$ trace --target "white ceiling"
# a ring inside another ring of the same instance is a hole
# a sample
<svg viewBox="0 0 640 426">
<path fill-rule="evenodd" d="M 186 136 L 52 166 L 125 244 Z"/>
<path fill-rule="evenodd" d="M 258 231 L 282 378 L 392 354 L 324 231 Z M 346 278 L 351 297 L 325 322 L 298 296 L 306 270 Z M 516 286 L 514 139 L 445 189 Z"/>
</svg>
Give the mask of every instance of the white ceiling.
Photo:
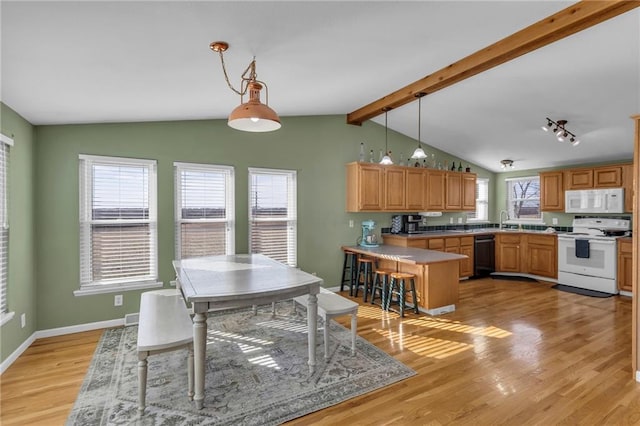
<svg viewBox="0 0 640 426">
<path fill-rule="evenodd" d="M 225 118 L 240 100 L 225 84 L 218 56 L 208 49 L 211 41 L 224 40 L 232 45 L 224 57 L 233 84 L 239 86 L 240 75 L 255 54 L 259 78 L 269 84 L 270 106 L 283 116 L 346 114 L 386 95 L 572 4 L 564 1 L 409 1 L 299 2 L 126 1 L 42 2 L 1 0 L 1 100 L 33 124 L 93 123 Z M 640 112 L 640 9 L 634 10 L 423 98 L 422 141 L 492 171 L 499 171 L 499 159 L 513 159 L 518 170 L 627 159 L 633 156 L 633 123 L 629 116 Z M 417 101 L 388 113 L 389 128 L 417 139 Z M 567 128 L 581 138 L 580 146 L 561 143 L 540 129 L 546 118 L 569 120 Z M 384 123 L 382 115 L 373 121 Z"/>
</svg>

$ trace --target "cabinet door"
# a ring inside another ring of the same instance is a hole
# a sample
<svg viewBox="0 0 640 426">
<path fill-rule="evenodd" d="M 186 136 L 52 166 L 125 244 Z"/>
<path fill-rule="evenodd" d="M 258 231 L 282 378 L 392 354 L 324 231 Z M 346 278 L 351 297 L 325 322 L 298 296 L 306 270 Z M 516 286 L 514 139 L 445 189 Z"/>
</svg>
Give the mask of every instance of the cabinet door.
<svg viewBox="0 0 640 426">
<path fill-rule="evenodd" d="M 556 172 L 545 172 L 539 174 L 540 178 L 541 206 L 541 211 L 565 211 L 564 200 L 563 172 L 558 171 Z"/>
<path fill-rule="evenodd" d="M 619 240 L 618 245 L 618 254 L 617 277 L 617 285 L 619 290 L 623 291 L 632 292 L 632 242 L 628 240 Z"/>
<path fill-rule="evenodd" d="M 496 237 L 495 255 L 496 259 L 496 267 L 497 271 L 506 272 L 522 272 L 521 265 L 521 241 L 519 235 L 504 235 L 498 234 Z"/>
<path fill-rule="evenodd" d="M 459 252 L 460 254 L 468 256 L 468 258 L 463 260 L 459 262 L 460 268 L 460 277 L 469 277 L 473 275 L 474 269 L 474 245 L 461 245 Z"/>
<path fill-rule="evenodd" d="M 568 170 L 568 176 L 567 189 L 571 190 L 584 189 L 588 189 L 593 188 L 593 169 L 577 169 L 575 170 Z"/>
<path fill-rule="evenodd" d="M 594 169 L 594 188 L 617 188 L 622 186 L 622 166 L 610 166 L 606 167 L 599 167 Z"/>
<path fill-rule="evenodd" d="M 425 189 L 426 181 L 426 173 L 425 169 L 415 168 L 413 169 L 407 169 L 406 174 L 406 188 L 405 192 L 406 202 L 406 209 L 412 211 L 423 211 L 426 207 L 426 193 Z"/>
<path fill-rule="evenodd" d="M 427 210 L 432 211 L 441 211 L 445 209 L 445 172 L 440 170 L 427 170 L 426 189 L 427 193 L 426 194 Z"/>
<path fill-rule="evenodd" d="M 386 168 L 384 172 L 385 189 L 384 194 L 384 206 L 385 210 L 395 210 L 397 211 L 405 209 L 405 185 L 406 169 L 402 168 Z"/>
<path fill-rule="evenodd" d="M 476 211 L 476 175 L 474 174 L 464 173 L 462 176 L 462 209 L 469 211 Z"/>
<path fill-rule="evenodd" d="M 455 172 L 447 172 L 446 175 L 445 210 L 449 210 L 458 211 L 462 210 L 462 174 Z"/>
<path fill-rule="evenodd" d="M 554 246 L 536 244 L 530 242 L 527 246 L 527 251 L 528 267 L 526 272 L 537 275 L 553 278 L 557 278 L 557 253 Z"/>
<path fill-rule="evenodd" d="M 429 240 L 428 238 L 427 248 L 431 250 L 444 251 L 445 246 L 444 243 L 444 239 L 442 238 L 430 238 Z"/>
</svg>

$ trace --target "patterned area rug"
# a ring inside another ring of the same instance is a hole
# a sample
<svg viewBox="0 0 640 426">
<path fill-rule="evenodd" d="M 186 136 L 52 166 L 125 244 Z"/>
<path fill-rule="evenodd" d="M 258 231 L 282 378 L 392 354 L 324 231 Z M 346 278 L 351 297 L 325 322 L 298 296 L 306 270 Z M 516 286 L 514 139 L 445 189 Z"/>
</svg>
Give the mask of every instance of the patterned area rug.
<svg viewBox="0 0 640 426">
<path fill-rule="evenodd" d="M 257 316 L 249 308 L 209 315 L 204 408 L 200 411 L 187 399 L 186 349 L 149 356 L 146 410 L 142 418 L 137 415 L 137 327 L 107 329 L 103 334 L 73 409 L 66 424 L 73 425 L 275 425 L 336 404 L 413 376 L 415 372 L 358 336 L 356 356 L 351 356 L 350 331 L 330 320 L 330 357 L 324 362 L 323 332 L 318 333 L 316 353 L 317 365 L 314 375 L 309 374 L 305 312 L 293 312 L 291 301 L 279 302 L 275 318 L 271 314 L 271 305 L 260 308 Z M 324 326 L 319 318 L 319 328 Z"/>
</svg>

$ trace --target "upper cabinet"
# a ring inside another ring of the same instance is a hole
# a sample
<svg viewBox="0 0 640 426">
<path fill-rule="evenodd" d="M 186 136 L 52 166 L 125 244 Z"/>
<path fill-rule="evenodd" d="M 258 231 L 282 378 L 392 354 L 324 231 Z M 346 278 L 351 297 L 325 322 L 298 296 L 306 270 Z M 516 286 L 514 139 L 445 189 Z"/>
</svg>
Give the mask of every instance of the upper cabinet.
<svg viewBox="0 0 640 426">
<path fill-rule="evenodd" d="M 358 163 L 347 163 L 346 184 L 346 210 L 350 212 L 367 211 L 409 212 L 424 211 L 450 211 L 475 210 L 475 193 L 476 175 L 472 173 L 452 172 L 439 170 L 400 166 L 385 166 L 374 163 Z"/>
<path fill-rule="evenodd" d="M 625 212 L 631 212 L 633 207 L 633 169 L 631 164 L 617 164 L 613 165 L 568 169 L 540 173 L 541 199 L 541 211 L 549 211 L 564 212 L 565 208 L 564 204 L 565 190 L 575 190 L 609 188 L 618 188 L 623 187 L 625 191 Z"/>
</svg>

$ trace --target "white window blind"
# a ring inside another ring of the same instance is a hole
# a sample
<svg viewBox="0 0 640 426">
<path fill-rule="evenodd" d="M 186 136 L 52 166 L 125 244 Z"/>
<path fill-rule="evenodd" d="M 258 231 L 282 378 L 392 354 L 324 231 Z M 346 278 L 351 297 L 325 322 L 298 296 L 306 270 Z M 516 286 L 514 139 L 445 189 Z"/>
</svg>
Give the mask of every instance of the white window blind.
<svg viewBox="0 0 640 426">
<path fill-rule="evenodd" d="M 156 195 L 156 161 L 150 160 L 80 155 L 80 268 L 81 288 L 114 285 L 138 284 L 157 280 L 157 218 Z"/>
<path fill-rule="evenodd" d="M 507 209 L 510 220 L 519 221 L 541 221 L 542 217 L 540 209 L 540 183 L 538 175 L 529 177 L 510 178 L 506 179 L 507 191 Z"/>
<path fill-rule="evenodd" d="M 8 283 L 8 253 L 9 231 L 8 208 L 8 173 L 10 148 L 14 144 L 12 139 L 0 133 L 0 315 L 8 314 L 8 303 L 7 299 Z"/>
<path fill-rule="evenodd" d="M 175 173 L 175 214 L 176 258 L 181 259 L 192 257 L 212 255 L 226 255 L 235 253 L 234 208 L 234 172 L 233 167 L 201 164 L 181 163 L 174 163 Z"/>
<path fill-rule="evenodd" d="M 467 214 L 468 221 L 488 221 L 488 197 L 489 193 L 488 189 L 489 185 L 489 178 L 476 178 L 476 210 Z"/>
<path fill-rule="evenodd" d="M 292 266 L 297 266 L 297 220 L 296 171 L 249 168 L 249 236 L 250 252 L 263 254 L 273 259 Z"/>
</svg>

